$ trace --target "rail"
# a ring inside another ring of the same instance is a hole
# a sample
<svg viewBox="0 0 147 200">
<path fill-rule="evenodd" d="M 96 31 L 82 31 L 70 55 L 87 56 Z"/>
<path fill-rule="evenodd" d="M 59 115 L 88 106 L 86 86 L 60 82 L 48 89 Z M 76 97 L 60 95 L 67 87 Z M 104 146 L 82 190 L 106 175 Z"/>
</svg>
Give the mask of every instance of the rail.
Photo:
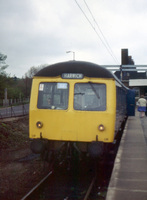
<svg viewBox="0 0 147 200">
<path fill-rule="evenodd" d="M 53 172 L 51 170 L 41 181 L 28 192 L 21 200 L 25 200 L 31 196 L 38 188 L 42 185 Z"/>
<path fill-rule="evenodd" d="M 42 186 L 42 185 L 53 173 L 53 171 L 50 171 L 45 177 L 30 190 L 25 196 L 21 198 L 21 200 L 34 199 L 34 197 L 33 197 L 38 189 Z M 92 181 L 89 186 L 87 190 L 86 188 L 86 193 L 87 194 L 83 195 L 83 199 L 80 193 L 80 195 L 82 199 L 87 200 L 88 200 L 89 197 L 93 187 L 96 180 L 96 177 L 93 177 Z M 68 193 L 66 198 L 63 199 L 70 199 L 71 192 L 68 196 Z M 57 191 L 58 193 L 58 190 Z M 62 200 L 62 197 L 61 198 Z"/>
<path fill-rule="evenodd" d="M 0 108 L 0 119 L 8 118 L 17 117 L 24 116 L 29 114 L 29 104 L 21 104 L 23 105 L 13 106 L 12 105 L 8 107 Z"/>
</svg>

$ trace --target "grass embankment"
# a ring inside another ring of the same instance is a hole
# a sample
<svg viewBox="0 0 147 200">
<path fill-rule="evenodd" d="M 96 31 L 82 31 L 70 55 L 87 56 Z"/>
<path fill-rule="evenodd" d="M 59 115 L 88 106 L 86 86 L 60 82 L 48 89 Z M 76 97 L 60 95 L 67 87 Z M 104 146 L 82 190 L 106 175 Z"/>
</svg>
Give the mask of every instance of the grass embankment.
<svg viewBox="0 0 147 200">
<path fill-rule="evenodd" d="M 29 139 L 28 122 L 28 116 L 26 116 L 24 117 L 11 120 L 0 121 L 0 150 L 10 148 L 16 148 L 14 149 L 24 146 L 29 143 Z"/>
</svg>

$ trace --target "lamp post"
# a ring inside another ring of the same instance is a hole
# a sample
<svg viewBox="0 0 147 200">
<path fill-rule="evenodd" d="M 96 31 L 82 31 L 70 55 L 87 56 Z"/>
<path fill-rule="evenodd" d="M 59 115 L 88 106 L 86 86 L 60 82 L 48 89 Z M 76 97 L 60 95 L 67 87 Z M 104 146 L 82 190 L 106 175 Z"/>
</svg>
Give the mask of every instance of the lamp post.
<svg viewBox="0 0 147 200">
<path fill-rule="evenodd" d="M 73 51 L 66 51 L 66 53 L 73 53 L 73 60 L 75 60 L 75 52 Z"/>
</svg>

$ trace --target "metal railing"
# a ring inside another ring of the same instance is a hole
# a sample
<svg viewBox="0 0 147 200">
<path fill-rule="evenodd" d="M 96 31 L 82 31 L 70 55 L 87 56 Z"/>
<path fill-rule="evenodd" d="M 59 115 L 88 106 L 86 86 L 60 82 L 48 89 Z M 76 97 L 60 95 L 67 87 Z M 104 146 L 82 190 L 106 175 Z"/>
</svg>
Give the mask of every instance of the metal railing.
<svg viewBox="0 0 147 200">
<path fill-rule="evenodd" d="M 12 106 L 12 105 L 8 107 L 0 108 L 0 119 L 15 117 L 24 116 L 29 114 L 29 104 L 23 104 L 16 106 Z"/>
</svg>

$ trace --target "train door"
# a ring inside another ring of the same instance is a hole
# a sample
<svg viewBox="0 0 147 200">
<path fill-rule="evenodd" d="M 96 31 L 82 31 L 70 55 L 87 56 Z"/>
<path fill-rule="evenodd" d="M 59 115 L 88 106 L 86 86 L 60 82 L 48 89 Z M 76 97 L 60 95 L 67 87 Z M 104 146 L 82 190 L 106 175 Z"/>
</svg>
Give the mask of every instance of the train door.
<svg viewBox="0 0 147 200">
<path fill-rule="evenodd" d="M 128 90 L 127 95 L 127 115 L 130 116 L 135 116 L 135 91 L 133 90 Z"/>
</svg>

